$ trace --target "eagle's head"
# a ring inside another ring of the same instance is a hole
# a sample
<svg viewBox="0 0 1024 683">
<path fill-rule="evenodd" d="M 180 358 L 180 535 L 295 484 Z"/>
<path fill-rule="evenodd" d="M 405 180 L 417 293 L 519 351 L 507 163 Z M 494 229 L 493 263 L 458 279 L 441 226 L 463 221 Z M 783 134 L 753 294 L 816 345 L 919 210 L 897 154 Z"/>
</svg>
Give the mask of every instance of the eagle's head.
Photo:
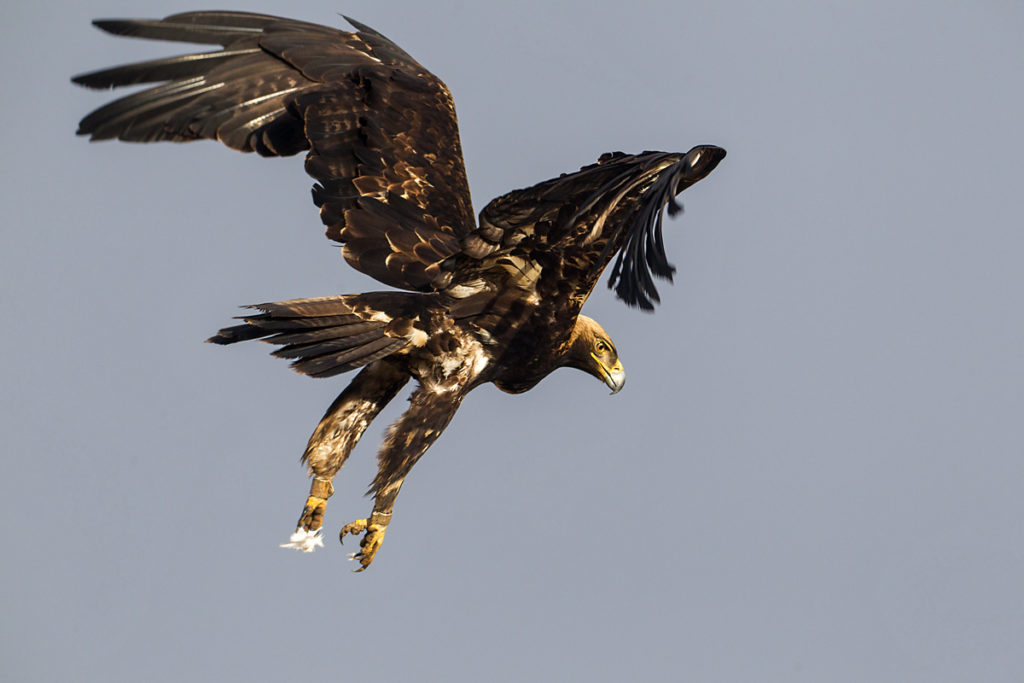
<svg viewBox="0 0 1024 683">
<path fill-rule="evenodd" d="M 567 352 L 563 361 L 563 365 L 583 370 L 604 382 L 614 394 L 621 390 L 625 382 L 625 372 L 614 345 L 605 331 L 595 320 L 583 315 L 579 315 L 569 340 Z"/>
</svg>

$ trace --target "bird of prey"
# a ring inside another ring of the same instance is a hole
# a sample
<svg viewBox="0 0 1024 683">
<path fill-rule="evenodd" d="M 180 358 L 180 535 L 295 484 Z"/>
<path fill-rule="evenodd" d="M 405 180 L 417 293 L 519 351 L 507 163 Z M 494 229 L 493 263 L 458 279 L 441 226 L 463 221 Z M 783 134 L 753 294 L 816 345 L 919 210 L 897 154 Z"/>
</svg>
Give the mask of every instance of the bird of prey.
<svg viewBox="0 0 1024 683">
<path fill-rule="evenodd" d="M 82 119 L 77 132 L 94 140 L 117 139 L 136 142 L 218 140 L 234 150 L 278 157 L 306 152 L 305 169 L 316 181 L 311 191 L 330 240 L 340 244 L 347 263 L 395 290 L 255 304 L 240 324 L 222 329 L 207 341 L 223 345 L 256 338 L 280 346 L 272 355 L 291 359 L 294 370 L 313 377 L 329 377 L 362 368 L 327 410 L 301 456 L 313 481 L 295 531 L 286 546 L 309 552 L 321 545 L 323 518 L 333 479 L 369 424 L 411 379 L 418 383 L 406 412 L 390 427 L 379 452 L 379 470 L 369 490 L 375 497 L 371 515 L 343 526 L 339 536 L 361 535 L 358 572 L 368 567 L 382 544 L 399 490 L 414 464 L 441 434 L 470 390 L 489 382 L 508 393 L 524 393 L 558 367 L 572 367 L 591 374 L 617 393 L 626 377 L 614 343 L 600 325 L 580 311 L 609 261 L 615 260 L 608 285 L 629 305 L 650 310 L 659 299 L 652 276 L 671 280 L 675 268 L 667 262 L 662 239 L 662 211 L 679 212 L 676 195 L 709 174 L 726 155 L 717 145 L 699 145 L 686 152 L 607 153 L 578 171 L 494 198 L 474 219 L 452 97 L 446 85 L 384 35 L 347 17 L 355 32 L 262 14 L 213 11 L 176 14 L 160 20 L 96 20 L 95 26 L 114 35 L 214 45 L 220 49 L 120 66 L 77 76 L 72 81 L 92 89 L 155 84 L 103 106 Z"/>
</svg>

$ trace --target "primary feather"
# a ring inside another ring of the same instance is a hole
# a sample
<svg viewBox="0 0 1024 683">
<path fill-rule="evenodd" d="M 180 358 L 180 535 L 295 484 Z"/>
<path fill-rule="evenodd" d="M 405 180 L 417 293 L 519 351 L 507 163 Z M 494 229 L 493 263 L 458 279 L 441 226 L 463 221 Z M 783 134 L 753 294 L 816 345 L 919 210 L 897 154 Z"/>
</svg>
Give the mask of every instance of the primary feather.
<svg viewBox="0 0 1024 683">
<path fill-rule="evenodd" d="M 607 264 L 616 259 L 608 283 L 627 304 L 650 310 L 660 300 L 654 278 L 671 279 L 675 269 L 667 260 L 662 235 L 664 210 L 678 214 L 677 194 L 712 172 L 726 152 L 706 144 L 684 152 L 608 153 L 578 171 L 494 198 L 474 221 L 453 99 L 445 84 L 382 34 L 349 18 L 355 33 L 268 15 L 239 12 L 187 12 L 158 20 L 116 19 L 95 21 L 96 27 L 115 35 L 222 46 L 215 50 L 124 65 L 76 76 L 73 82 L 96 89 L 136 85 L 151 86 L 107 104 L 83 118 L 77 132 L 94 140 L 117 139 L 136 142 L 218 140 L 232 149 L 267 156 L 287 156 L 306 151 L 305 169 L 316 181 L 311 192 L 329 238 L 341 244 L 345 260 L 355 268 L 398 290 L 266 303 L 208 340 L 222 345 L 258 338 L 281 347 L 273 355 L 291 359 L 295 370 L 319 378 L 363 368 L 324 415 L 302 456 L 315 479 L 290 547 L 313 550 L 333 478 L 369 423 L 411 378 L 419 382 L 408 412 L 389 430 L 380 453 L 373 515 L 344 527 L 341 534 L 362 533 L 361 568 L 370 564 L 387 529 L 394 501 L 409 470 L 444 429 L 468 392 L 487 381 L 512 394 L 526 391 L 558 367 L 582 368 L 618 392 L 626 379 L 616 349 L 602 327 L 579 313 Z"/>
</svg>

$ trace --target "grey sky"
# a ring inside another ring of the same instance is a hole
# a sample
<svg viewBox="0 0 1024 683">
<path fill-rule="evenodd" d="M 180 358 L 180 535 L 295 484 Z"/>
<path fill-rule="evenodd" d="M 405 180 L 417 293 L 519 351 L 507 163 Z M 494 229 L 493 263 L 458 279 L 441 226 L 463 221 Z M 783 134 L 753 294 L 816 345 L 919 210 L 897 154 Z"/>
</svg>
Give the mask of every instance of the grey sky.
<svg viewBox="0 0 1024 683">
<path fill-rule="evenodd" d="M 174 52 L 174 45 L 107 37 L 89 26 L 92 17 L 163 15 L 200 7 L 193 1 L 17 2 L 5 11 L 2 128 L 4 132 L 0 393 L 6 474 L 0 481 L 5 561 L 0 566 L 0 677 L 9 681 L 582 680 L 920 682 L 1024 680 L 1024 436 L 1024 270 L 1024 90 L 1024 7 L 1018 2 L 622 2 L 305 2 L 295 8 L 264 1 L 214 3 L 338 25 L 342 11 L 387 34 L 448 83 L 456 97 L 474 204 L 592 162 L 601 152 L 722 145 L 730 155 L 711 176 L 683 196 L 686 214 L 666 227 L 669 255 L 680 271 L 655 316 L 627 309 L 601 286 L 585 308 L 615 339 L 630 377 L 619 396 L 583 373 L 561 370 L 524 397 L 477 389 L 407 482 L 386 541 L 371 570 L 356 576 L 334 539 L 340 525 L 368 512 L 375 449 L 400 400 L 375 423 L 341 475 L 327 512 L 327 548 L 309 556 L 277 549 L 293 528 L 308 486 L 297 459 L 313 426 L 347 378 L 317 381 L 297 376 L 258 343 L 224 349 L 200 343 L 247 303 L 382 288 L 348 267 L 323 236 L 300 159 L 263 160 L 214 145 L 89 144 L 72 136 L 78 119 L 108 98 L 70 85 L 74 73 Z"/>
</svg>

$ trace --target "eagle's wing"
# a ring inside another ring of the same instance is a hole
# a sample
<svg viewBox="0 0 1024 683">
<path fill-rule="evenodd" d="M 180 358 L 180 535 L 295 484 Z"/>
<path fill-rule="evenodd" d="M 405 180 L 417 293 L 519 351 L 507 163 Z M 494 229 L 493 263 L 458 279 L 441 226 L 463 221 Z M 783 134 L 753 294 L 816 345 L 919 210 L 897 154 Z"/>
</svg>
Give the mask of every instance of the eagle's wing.
<svg viewBox="0 0 1024 683">
<path fill-rule="evenodd" d="M 609 284 L 627 304 L 649 310 L 660 300 L 651 275 L 671 280 L 675 269 L 667 262 L 662 239 L 662 216 L 666 205 L 672 215 L 681 209 L 674 196 L 710 173 L 725 155 L 725 149 L 705 144 L 685 153 L 646 152 L 636 155 L 613 153 L 603 155 L 598 162 L 576 172 L 501 196 L 488 204 L 480 214 L 479 227 L 466 237 L 464 253 L 478 262 L 461 269 L 463 280 L 503 281 L 507 286 L 562 300 L 569 299 L 580 308 L 609 262 L 618 253 Z"/>
<path fill-rule="evenodd" d="M 449 257 L 460 251 L 462 238 L 475 228 L 453 101 L 446 86 L 386 37 L 350 19 L 357 33 L 267 15 L 233 12 L 190 12 L 156 20 L 97 20 L 94 25 L 112 34 L 193 43 L 221 45 L 224 49 L 127 65 L 78 76 L 72 80 L 87 87 L 104 88 L 147 83 L 163 83 L 112 102 L 82 119 L 78 132 L 95 140 L 116 138 L 129 141 L 217 139 L 235 150 L 284 157 L 307 149 L 306 171 L 318 181 L 312 192 L 330 238 L 344 244 L 344 257 L 354 267 L 388 285 L 419 291 L 442 289 L 451 281 Z"/>
</svg>

